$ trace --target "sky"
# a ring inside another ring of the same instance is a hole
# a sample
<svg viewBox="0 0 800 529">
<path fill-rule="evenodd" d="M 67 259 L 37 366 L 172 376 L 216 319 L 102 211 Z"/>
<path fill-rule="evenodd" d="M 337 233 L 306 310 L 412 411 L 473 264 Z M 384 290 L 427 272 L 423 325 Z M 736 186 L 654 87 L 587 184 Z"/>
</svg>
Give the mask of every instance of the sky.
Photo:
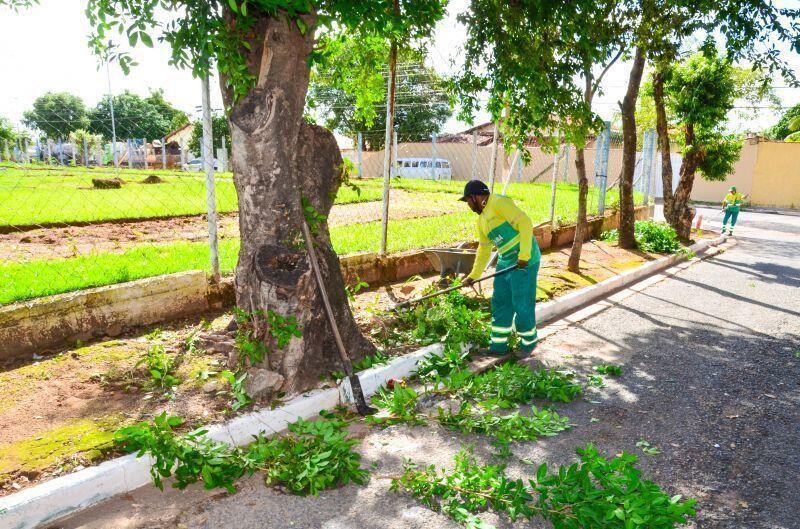
<svg viewBox="0 0 800 529">
<path fill-rule="evenodd" d="M 88 106 L 92 106 L 109 91 L 106 67 L 98 69 L 98 61 L 89 49 L 87 43 L 90 27 L 84 12 L 85 0 L 40 0 L 40 5 L 15 13 L 0 6 L 0 48 L 3 52 L 2 68 L 3 80 L 0 84 L 0 114 L 18 124 L 24 111 L 30 108 L 35 98 L 48 91 L 66 91 L 80 96 Z M 116 94 L 126 89 L 145 97 L 153 89 L 164 88 L 166 100 L 193 116 L 199 116 L 200 82 L 187 71 L 181 71 L 168 64 L 169 46 L 156 42 L 154 48 L 137 47 L 132 53 L 138 64 L 127 77 L 113 63 L 110 69 L 111 91 Z M 456 16 L 467 4 L 467 0 L 451 0 L 446 18 L 439 23 L 429 58 L 429 64 L 443 73 L 447 73 L 451 59 L 457 61 L 466 30 L 456 22 Z M 608 73 L 603 84 L 604 93 L 596 98 L 595 109 L 605 119 L 611 119 L 618 108 L 617 104 L 623 97 L 630 66 L 628 62 L 619 62 Z M 758 130 L 772 125 L 779 115 L 765 109 L 758 119 L 733 123 L 734 130 Z M 775 90 L 786 107 L 800 102 L 800 90 L 782 87 Z M 212 78 L 212 108 L 222 108 L 222 103 L 217 80 Z M 445 126 L 445 131 L 452 132 L 464 129 L 467 125 L 452 118 Z M 800 57 L 791 53 L 791 61 L 800 72 Z M 487 120 L 487 114 L 476 116 L 476 124 Z"/>
</svg>

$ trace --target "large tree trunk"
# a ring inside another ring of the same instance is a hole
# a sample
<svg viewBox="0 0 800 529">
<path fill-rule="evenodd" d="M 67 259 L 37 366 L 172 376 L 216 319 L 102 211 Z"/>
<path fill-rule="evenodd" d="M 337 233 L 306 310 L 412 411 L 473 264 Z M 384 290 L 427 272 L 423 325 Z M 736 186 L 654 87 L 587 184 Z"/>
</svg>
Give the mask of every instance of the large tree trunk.
<svg viewBox="0 0 800 529">
<path fill-rule="evenodd" d="M 588 230 L 587 211 L 588 180 L 586 172 L 585 153 L 583 148 L 577 148 L 576 154 L 575 164 L 578 176 L 578 208 L 575 235 L 568 263 L 568 269 L 575 273 L 579 273 L 580 269 L 580 259 L 582 250 L 582 246 Z"/>
<path fill-rule="evenodd" d="M 694 211 L 689 205 L 695 174 L 700 161 L 700 156 L 695 147 L 695 133 L 693 123 L 685 124 L 685 153 L 680 172 L 679 182 L 673 198 L 672 212 L 673 220 L 669 221 L 682 240 L 686 241 L 690 238 L 692 220 L 694 216 Z"/>
<path fill-rule="evenodd" d="M 585 152 L 583 147 L 576 149 L 576 157 L 575 162 L 578 178 L 578 209 L 575 234 L 568 262 L 568 269 L 575 273 L 579 273 L 580 269 L 580 259 L 582 251 L 582 247 L 588 231 L 587 210 L 588 182 L 586 171 L 585 156 Z M 594 80 L 591 69 L 590 63 L 584 70 L 584 80 L 585 84 L 584 95 L 584 100 L 591 108 L 591 103 L 594 95 L 593 84 Z"/>
<path fill-rule="evenodd" d="M 232 165 L 239 202 L 241 245 L 235 280 L 236 302 L 241 309 L 251 312 L 272 311 L 285 317 L 295 316 L 302 327 L 302 337 L 292 339 L 286 347 L 278 349 L 273 338 L 266 340 L 270 353 L 261 365 L 251 367 L 248 389 L 261 398 L 281 390 L 289 394 L 303 391 L 317 384 L 321 375 L 339 368 L 340 363 L 330 326 L 326 319 L 319 290 L 310 266 L 301 232 L 301 193 L 320 214 L 327 217 L 342 179 L 342 157 L 332 133 L 320 127 L 307 124 L 302 118 L 309 79 L 309 56 L 314 44 L 313 30 L 302 35 L 294 22 L 265 16 L 252 30 L 248 56 L 249 70 L 257 79 L 256 84 L 247 95 L 235 101 L 223 75 L 221 83 L 226 104 L 231 110 Z M 338 259 L 331 246 L 327 224 L 323 221 L 315 231 L 315 242 L 325 283 L 345 345 L 352 356 L 358 358 L 373 352 L 373 347 L 360 333 L 348 305 Z M 260 336 L 268 336 L 266 318 L 259 318 Z M 315 15 L 303 16 L 309 28 L 314 28 Z"/>
<path fill-rule="evenodd" d="M 653 96 L 656 115 L 656 128 L 659 147 L 661 154 L 661 169 L 664 205 L 664 215 L 666 220 L 674 226 L 673 207 L 673 202 L 674 198 L 672 186 L 673 178 L 670 148 L 670 143 L 665 106 L 664 93 L 664 73 L 662 67 L 659 67 L 653 75 Z"/>
<path fill-rule="evenodd" d="M 634 232 L 635 216 L 633 194 L 633 180 L 636 162 L 637 138 L 635 111 L 645 63 L 645 54 L 641 47 L 637 47 L 635 53 L 626 93 L 621 106 L 623 134 L 623 163 L 622 172 L 619 183 L 620 201 L 619 247 L 630 249 L 636 247 Z"/>
</svg>

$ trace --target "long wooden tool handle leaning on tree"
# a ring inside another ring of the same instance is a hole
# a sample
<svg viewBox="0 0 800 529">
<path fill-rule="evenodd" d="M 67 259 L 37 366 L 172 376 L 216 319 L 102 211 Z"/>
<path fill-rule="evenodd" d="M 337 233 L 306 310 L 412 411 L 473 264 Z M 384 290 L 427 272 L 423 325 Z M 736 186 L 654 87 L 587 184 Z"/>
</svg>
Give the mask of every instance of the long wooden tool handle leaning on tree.
<svg viewBox="0 0 800 529">
<path fill-rule="evenodd" d="M 341 337 L 323 280 L 312 238 L 306 219 L 301 210 L 301 226 L 309 258 L 321 295 L 327 318 L 331 327 L 344 369 L 349 381 L 357 411 L 361 416 L 372 415 L 378 411 L 367 405 L 359 379 L 354 373 L 352 365 Z"/>
</svg>

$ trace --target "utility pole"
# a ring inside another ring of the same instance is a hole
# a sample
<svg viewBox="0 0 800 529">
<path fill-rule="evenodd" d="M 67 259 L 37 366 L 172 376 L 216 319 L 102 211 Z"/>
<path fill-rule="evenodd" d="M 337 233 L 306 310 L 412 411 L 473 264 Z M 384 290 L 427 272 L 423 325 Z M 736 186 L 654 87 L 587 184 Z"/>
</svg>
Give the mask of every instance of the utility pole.
<svg viewBox="0 0 800 529">
<path fill-rule="evenodd" d="M 215 191 L 213 143 L 213 135 L 210 102 L 210 84 L 209 75 L 207 72 L 202 79 L 202 154 L 204 170 L 206 178 L 206 187 L 207 209 L 211 268 L 213 281 L 218 283 L 220 279 L 217 228 L 217 217 Z"/>
</svg>

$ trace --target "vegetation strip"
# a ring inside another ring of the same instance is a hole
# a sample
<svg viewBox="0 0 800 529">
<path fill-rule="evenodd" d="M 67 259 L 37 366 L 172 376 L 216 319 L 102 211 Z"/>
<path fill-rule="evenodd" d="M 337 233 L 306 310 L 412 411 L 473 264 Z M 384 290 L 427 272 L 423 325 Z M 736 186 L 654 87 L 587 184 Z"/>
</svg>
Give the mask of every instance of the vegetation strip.
<svg viewBox="0 0 800 529">
<path fill-rule="evenodd" d="M 405 464 L 403 475 L 392 479 L 392 490 L 408 492 L 426 506 L 434 509 L 470 529 L 487 529 L 495 527 L 478 518 L 480 513 L 491 511 L 508 516 L 512 521 L 540 517 L 551 523 L 555 529 L 590 528 L 594 529 L 629 528 L 668 529 L 684 524 L 695 514 L 695 499 L 682 500 L 680 495 L 669 497 L 657 484 L 641 478 L 641 473 L 635 466 L 636 456 L 623 453 L 610 460 L 601 457 L 595 448 L 590 444 L 576 450 L 581 460 L 550 473 L 546 464 L 539 465 L 534 477 L 526 481 L 507 477 L 503 465 L 480 465 L 464 449 L 456 456 L 454 470 L 437 470 L 434 465 L 421 469 L 411 461 Z"/>
</svg>

